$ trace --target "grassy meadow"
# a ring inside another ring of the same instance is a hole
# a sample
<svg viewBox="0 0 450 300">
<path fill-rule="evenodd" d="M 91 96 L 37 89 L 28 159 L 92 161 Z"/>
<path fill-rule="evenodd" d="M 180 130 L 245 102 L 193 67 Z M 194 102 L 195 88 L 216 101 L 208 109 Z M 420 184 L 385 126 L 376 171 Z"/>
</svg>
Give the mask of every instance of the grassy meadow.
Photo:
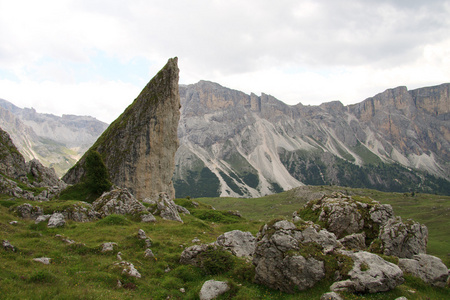
<svg viewBox="0 0 450 300">
<path fill-rule="evenodd" d="M 214 242 L 221 233 L 236 229 L 253 232 L 254 236 L 264 223 L 276 217 L 290 218 L 293 211 L 299 209 L 312 194 L 295 190 L 255 199 L 222 198 L 176 199 L 177 203 L 191 210 L 191 215 L 182 215 L 183 223 L 162 220 L 159 216 L 156 223 L 142 223 L 130 216 L 111 215 L 99 221 L 84 223 L 69 221 L 61 228 L 47 228 L 46 223 L 35 224 L 33 220 L 21 220 L 9 209 L 27 201 L 19 199 L 11 200 L 11 196 L 0 195 L 0 238 L 8 241 L 18 249 L 15 253 L 0 249 L 0 299 L 198 299 L 198 293 L 203 283 L 208 279 L 225 280 L 230 283 L 232 289 L 218 299 L 319 299 L 321 294 L 328 291 L 331 282 L 325 281 L 310 290 L 289 295 L 253 283 L 254 268 L 251 263 L 224 253 L 212 253 L 210 257 L 206 257 L 203 267 L 181 265 L 179 261 L 182 250 L 194 244 L 192 240 L 197 237 L 203 243 Z M 450 231 L 449 227 L 450 197 L 420 194 L 405 194 L 383 193 L 370 190 L 347 189 L 343 191 L 358 197 L 370 197 L 383 203 L 390 203 L 398 215 L 425 223 L 430 230 L 429 253 L 439 256 L 448 264 L 449 241 Z M 432 288 L 416 278 L 406 276 L 406 282 L 390 292 L 370 295 L 344 294 L 345 299 L 394 299 L 404 295 L 409 299 L 450 299 L 450 288 Z M 122 260 L 132 262 L 143 278 L 131 278 L 121 274 L 121 269 L 114 265 L 118 250 L 122 253 Z M 28 202 L 43 207 L 44 211 L 60 210 L 77 202 L 56 200 L 42 203 Z M 151 259 L 144 258 L 145 242 L 137 237 L 138 229 L 143 229 L 152 241 L 151 249 L 156 256 Z M 112 253 L 101 253 L 100 244 L 113 241 L 119 245 Z M 52 264 L 44 265 L 31 259 L 50 256 Z M 311 187 L 311 192 L 322 191 L 329 193 L 337 187 Z M 228 210 L 238 210 L 243 215 L 242 219 L 231 214 Z M 63 239 L 74 240 L 73 244 L 65 243 Z M 15 226 L 8 223 L 14 220 L 19 221 Z M 192 200 L 201 204 L 197 207 L 193 205 Z M 118 280 L 123 284 L 118 288 Z M 210 204 L 217 209 L 211 210 Z"/>
</svg>

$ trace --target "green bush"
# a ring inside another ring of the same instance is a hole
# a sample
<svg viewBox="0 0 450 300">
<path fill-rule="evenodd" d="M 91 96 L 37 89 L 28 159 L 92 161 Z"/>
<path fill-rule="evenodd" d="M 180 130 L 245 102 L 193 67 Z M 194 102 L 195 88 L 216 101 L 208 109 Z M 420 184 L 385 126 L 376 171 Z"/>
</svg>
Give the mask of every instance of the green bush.
<svg viewBox="0 0 450 300">
<path fill-rule="evenodd" d="M 192 212 L 192 215 L 199 219 L 212 222 L 229 224 L 231 223 L 235 223 L 239 222 L 240 218 L 239 217 L 227 212 L 215 210 L 202 209 L 198 209 L 198 210 Z"/>
<path fill-rule="evenodd" d="M 125 216 L 121 215 L 112 214 L 100 220 L 95 224 L 98 226 L 106 226 L 123 225 L 127 225 L 131 224 L 131 220 L 130 222 Z"/>
<path fill-rule="evenodd" d="M 216 248 L 212 246 L 209 246 L 206 251 L 205 251 L 199 255 L 199 261 L 201 269 L 208 275 L 216 275 L 224 273 L 230 270 L 234 267 L 234 260 L 232 254 L 219 248 Z"/>
<path fill-rule="evenodd" d="M 46 270 L 37 270 L 39 271 L 35 271 L 29 278 L 28 281 L 34 283 L 51 283 L 56 281 L 56 276 Z"/>
</svg>

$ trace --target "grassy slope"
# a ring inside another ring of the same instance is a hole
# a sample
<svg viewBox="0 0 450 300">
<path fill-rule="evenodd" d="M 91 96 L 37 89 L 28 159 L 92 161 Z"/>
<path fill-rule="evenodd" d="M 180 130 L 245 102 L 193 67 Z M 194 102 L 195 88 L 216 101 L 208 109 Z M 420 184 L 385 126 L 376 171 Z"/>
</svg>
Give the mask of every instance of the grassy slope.
<svg viewBox="0 0 450 300">
<path fill-rule="evenodd" d="M 303 203 L 294 191 L 255 199 L 202 199 L 218 208 L 226 210 L 238 209 L 247 219 L 238 220 L 226 217 L 220 212 L 208 214 L 205 204 L 195 210 L 187 200 L 177 200 L 191 210 L 192 215 L 182 216 L 184 224 L 158 219 L 157 224 L 144 224 L 122 216 L 88 223 L 78 223 L 70 221 L 62 228 L 49 229 L 43 224 L 35 225 L 33 221 L 17 219 L 7 208 L 15 203 L 7 200 L 11 197 L 0 197 L 0 239 L 7 239 L 19 250 L 15 253 L 7 252 L 0 248 L 0 292 L 3 299 L 164 299 L 169 296 L 173 299 L 198 299 L 198 293 L 204 281 L 209 279 L 226 280 L 232 283 L 233 289 L 220 299 L 319 299 L 321 294 L 327 291 L 330 282 L 325 282 L 311 290 L 293 295 L 288 295 L 254 284 L 249 278 L 253 267 L 241 260 L 237 261 L 233 269 L 219 275 L 208 275 L 198 268 L 180 265 L 178 261 L 183 248 L 192 245 L 192 239 L 198 237 L 203 244 L 214 241 L 221 233 L 235 229 L 250 231 L 255 234 L 264 221 L 280 216 L 288 216 Z M 412 278 L 407 278 L 407 282 L 388 293 L 362 296 L 346 295 L 345 299 L 394 299 L 402 295 L 410 299 L 444 299 L 450 297 L 449 289 L 433 289 Z M 133 263 L 142 275 L 142 279 L 129 279 L 113 266 L 117 251 L 122 252 L 122 258 Z M 135 236 L 141 227 L 153 241 L 152 249 L 157 259 L 144 259 L 145 244 Z M 105 242 L 118 242 L 118 249 L 114 253 L 104 254 L 99 252 L 99 245 Z M 70 201 L 39 203 L 46 210 L 65 207 Z M 43 265 L 31 260 L 43 256 L 53 258 L 51 265 Z M 56 233 L 76 241 L 78 245 L 69 245 L 56 238 Z M 116 288 L 118 278 L 128 288 Z M 14 225 L 8 224 L 13 220 L 18 220 L 20 224 Z M 377 193 L 373 197 L 380 197 L 386 194 Z M 448 208 L 448 197 L 443 205 Z M 182 287 L 186 289 L 186 293 L 179 292 Z M 211 219 L 198 219 L 205 216 Z M 415 290 L 414 295 L 408 290 Z M 434 204 L 426 203 L 432 208 Z M 419 206 L 421 202 L 419 194 Z"/>
</svg>

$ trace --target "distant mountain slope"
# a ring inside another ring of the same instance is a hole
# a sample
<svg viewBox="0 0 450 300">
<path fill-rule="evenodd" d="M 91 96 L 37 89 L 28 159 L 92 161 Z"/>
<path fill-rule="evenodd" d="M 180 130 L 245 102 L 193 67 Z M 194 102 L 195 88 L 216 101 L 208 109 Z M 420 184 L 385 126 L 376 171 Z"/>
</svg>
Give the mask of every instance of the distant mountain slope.
<svg viewBox="0 0 450 300">
<path fill-rule="evenodd" d="M 84 116 L 64 115 L 61 117 L 48 114 L 42 114 L 37 112 L 33 109 L 27 108 L 22 109 L 5 100 L 0 99 L 0 127 L 9 133 L 14 143 L 27 161 L 34 159 L 38 159 L 43 165 L 54 168 L 58 176 L 62 176 L 84 153 L 95 141 L 107 127 L 107 124 L 88 116 Z"/>
<path fill-rule="evenodd" d="M 182 114 L 179 127 L 180 148 L 177 153 L 174 180 L 177 196 L 258 196 L 289 189 L 304 184 L 324 185 L 329 184 L 376 188 L 387 191 L 405 191 L 409 190 L 450 193 L 450 84 L 446 84 L 409 91 L 404 87 L 390 89 L 358 104 L 346 106 L 337 101 L 315 106 L 289 106 L 269 95 L 256 96 L 229 89 L 212 82 L 200 81 L 199 83 L 180 87 L 181 109 Z"/>
</svg>

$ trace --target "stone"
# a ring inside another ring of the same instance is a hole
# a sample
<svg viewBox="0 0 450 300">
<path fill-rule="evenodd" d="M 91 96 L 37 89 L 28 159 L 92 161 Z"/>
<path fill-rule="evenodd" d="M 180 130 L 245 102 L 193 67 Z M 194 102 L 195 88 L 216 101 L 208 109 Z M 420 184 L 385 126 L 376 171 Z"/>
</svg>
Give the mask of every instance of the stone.
<svg viewBox="0 0 450 300">
<path fill-rule="evenodd" d="M 395 299 L 396 300 L 408 300 L 406 297 L 402 296 Z"/>
<path fill-rule="evenodd" d="M 151 247 L 152 245 L 151 239 L 147 238 L 146 240 L 145 238 L 145 241 L 147 248 Z"/>
<path fill-rule="evenodd" d="M 198 238 L 196 237 L 190 242 L 195 243 L 199 243 L 202 241 Z"/>
<path fill-rule="evenodd" d="M 425 254 L 428 240 L 428 230 L 426 226 L 412 220 L 407 220 L 406 223 L 402 223 L 401 217 L 397 217 L 389 220 L 380 230 L 379 237 L 382 242 L 383 254 L 392 256 L 396 256 L 400 258 L 411 258 L 417 254 Z"/>
<path fill-rule="evenodd" d="M 92 205 L 93 209 L 99 213 L 100 217 L 105 217 L 109 215 L 114 214 L 124 215 L 129 214 L 134 215 L 142 213 L 148 213 L 147 209 L 141 202 L 137 200 L 129 190 L 125 188 L 116 188 L 109 192 L 103 193 L 103 195 L 93 202 Z"/>
<path fill-rule="evenodd" d="M 199 296 L 200 300 L 212 300 L 225 293 L 230 289 L 230 287 L 227 282 L 221 281 L 212 280 L 208 280 L 203 284 L 201 289 L 199 293 Z"/>
<path fill-rule="evenodd" d="M 177 207 L 173 200 L 168 197 L 170 196 L 166 193 L 161 193 L 159 194 L 159 198 L 157 201 L 157 211 L 158 209 L 160 215 L 162 219 L 177 221 L 183 223 L 182 219 L 181 218 L 178 213 Z"/>
<path fill-rule="evenodd" d="M 42 263 L 43 264 L 47 265 L 51 263 L 51 258 L 43 257 L 39 258 L 34 258 L 33 261 Z"/>
<path fill-rule="evenodd" d="M 3 240 L 2 243 L 3 248 L 7 251 L 11 251 L 15 252 L 16 250 L 16 248 L 7 240 Z"/>
<path fill-rule="evenodd" d="M 18 223 L 18 221 L 12 221 L 8 223 L 11 225 L 17 225 Z"/>
<path fill-rule="evenodd" d="M 102 248 L 101 252 L 109 252 L 114 251 L 114 247 L 117 246 L 117 243 L 113 242 L 109 242 L 101 244 L 101 248 Z"/>
<path fill-rule="evenodd" d="M 325 293 L 321 296 L 320 300 L 343 300 L 343 298 L 339 296 L 340 295 L 335 292 L 327 292 L 329 293 Z"/>
<path fill-rule="evenodd" d="M 43 209 L 38 206 L 34 206 L 28 203 L 24 203 L 16 208 L 15 210 L 18 216 L 25 219 L 36 219 L 38 216 L 43 215 Z"/>
<path fill-rule="evenodd" d="M 425 254 L 419 254 L 415 255 L 410 259 L 403 258 L 399 259 L 399 266 L 403 271 L 421 279 L 425 282 L 434 286 L 444 288 L 447 284 L 447 280 L 449 275 L 449 271 L 445 265 L 440 258 L 433 256 Z"/>
<path fill-rule="evenodd" d="M 101 216 L 99 212 L 95 211 L 92 205 L 92 204 L 85 202 L 81 202 L 72 205 L 61 212 L 65 217 L 68 220 L 72 220 L 78 222 L 89 222 L 97 220 L 101 218 Z"/>
<path fill-rule="evenodd" d="M 51 215 L 42 215 L 38 216 L 35 220 L 35 224 L 37 224 L 43 222 L 44 222 L 50 219 Z"/>
<path fill-rule="evenodd" d="M 145 223 L 152 223 L 157 221 L 153 214 L 149 213 L 147 214 L 145 214 L 141 215 L 141 221 Z"/>
<path fill-rule="evenodd" d="M 218 245 L 223 247 L 234 255 L 240 257 L 251 258 L 255 250 L 256 244 L 256 238 L 249 232 L 245 232 L 238 230 L 234 230 L 232 231 L 226 232 L 218 237 L 216 243 Z"/>
<path fill-rule="evenodd" d="M 116 256 L 116 259 L 120 261 L 122 261 L 122 256 L 121 258 L 122 253 L 120 252 L 118 252 Z"/>
<path fill-rule="evenodd" d="M 351 280 L 344 280 L 342 281 L 335 282 L 330 286 L 330 290 L 334 292 L 351 292 L 355 290 L 355 283 Z"/>
<path fill-rule="evenodd" d="M 365 238 L 365 233 L 353 233 L 355 234 L 348 235 L 340 239 L 339 240 L 339 241 L 346 249 L 351 250 L 362 250 L 366 249 Z"/>
<path fill-rule="evenodd" d="M 97 151 L 102 157 L 109 174 L 111 183 L 127 189 L 138 199 L 157 199 L 160 192 L 167 193 L 170 199 L 175 199 L 175 193 L 172 180 L 175 167 L 174 157 L 179 144 L 177 130 L 180 117 L 180 99 L 178 82 L 179 78 L 178 60 L 176 57 L 168 60 L 167 64 L 150 81 L 133 102 L 103 133 L 101 137 L 95 142 L 91 149 Z M 83 156 L 72 169 L 67 172 L 63 179 L 67 183 L 73 184 L 81 182 L 85 174 L 86 156 Z"/>
<path fill-rule="evenodd" d="M 187 248 L 182 251 L 180 258 L 180 263 L 183 264 L 197 265 L 198 263 L 198 257 L 199 255 L 207 250 L 209 246 L 213 246 L 214 245 L 203 244 L 201 245 L 194 245 Z"/>
<path fill-rule="evenodd" d="M 148 238 L 146 235 L 144 230 L 140 229 L 139 228 L 137 235 L 139 239 L 144 239 L 144 240 Z"/>
<path fill-rule="evenodd" d="M 347 251 L 341 251 L 341 253 L 350 257 L 354 263 L 352 270 L 348 273 L 349 279 L 354 285 L 354 290 L 350 292 L 365 293 L 373 293 L 389 291 L 393 289 L 404 282 L 403 273 L 401 269 L 396 265 L 386 261 L 379 256 L 375 254 L 364 251 L 353 252 Z"/>
<path fill-rule="evenodd" d="M 147 248 L 144 253 L 144 257 L 147 258 L 155 258 L 155 256 L 151 249 L 149 248 Z"/>
<path fill-rule="evenodd" d="M 49 219 L 47 226 L 49 228 L 61 227 L 65 225 L 66 222 L 65 221 L 64 215 L 61 213 L 53 213 Z"/>
<path fill-rule="evenodd" d="M 141 275 L 132 263 L 125 261 L 122 261 L 114 263 L 114 265 L 119 266 L 122 268 L 122 274 L 126 275 L 130 277 L 141 278 Z"/>
<path fill-rule="evenodd" d="M 185 293 L 186 292 L 185 288 L 181 288 L 178 290 L 182 293 Z"/>
<path fill-rule="evenodd" d="M 178 213 L 182 213 L 187 215 L 191 215 L 190 214 L 189 210 L 182 206 L 178 205 L 175 204 L 176 210 L 177 208 Z"/>
</svg>

